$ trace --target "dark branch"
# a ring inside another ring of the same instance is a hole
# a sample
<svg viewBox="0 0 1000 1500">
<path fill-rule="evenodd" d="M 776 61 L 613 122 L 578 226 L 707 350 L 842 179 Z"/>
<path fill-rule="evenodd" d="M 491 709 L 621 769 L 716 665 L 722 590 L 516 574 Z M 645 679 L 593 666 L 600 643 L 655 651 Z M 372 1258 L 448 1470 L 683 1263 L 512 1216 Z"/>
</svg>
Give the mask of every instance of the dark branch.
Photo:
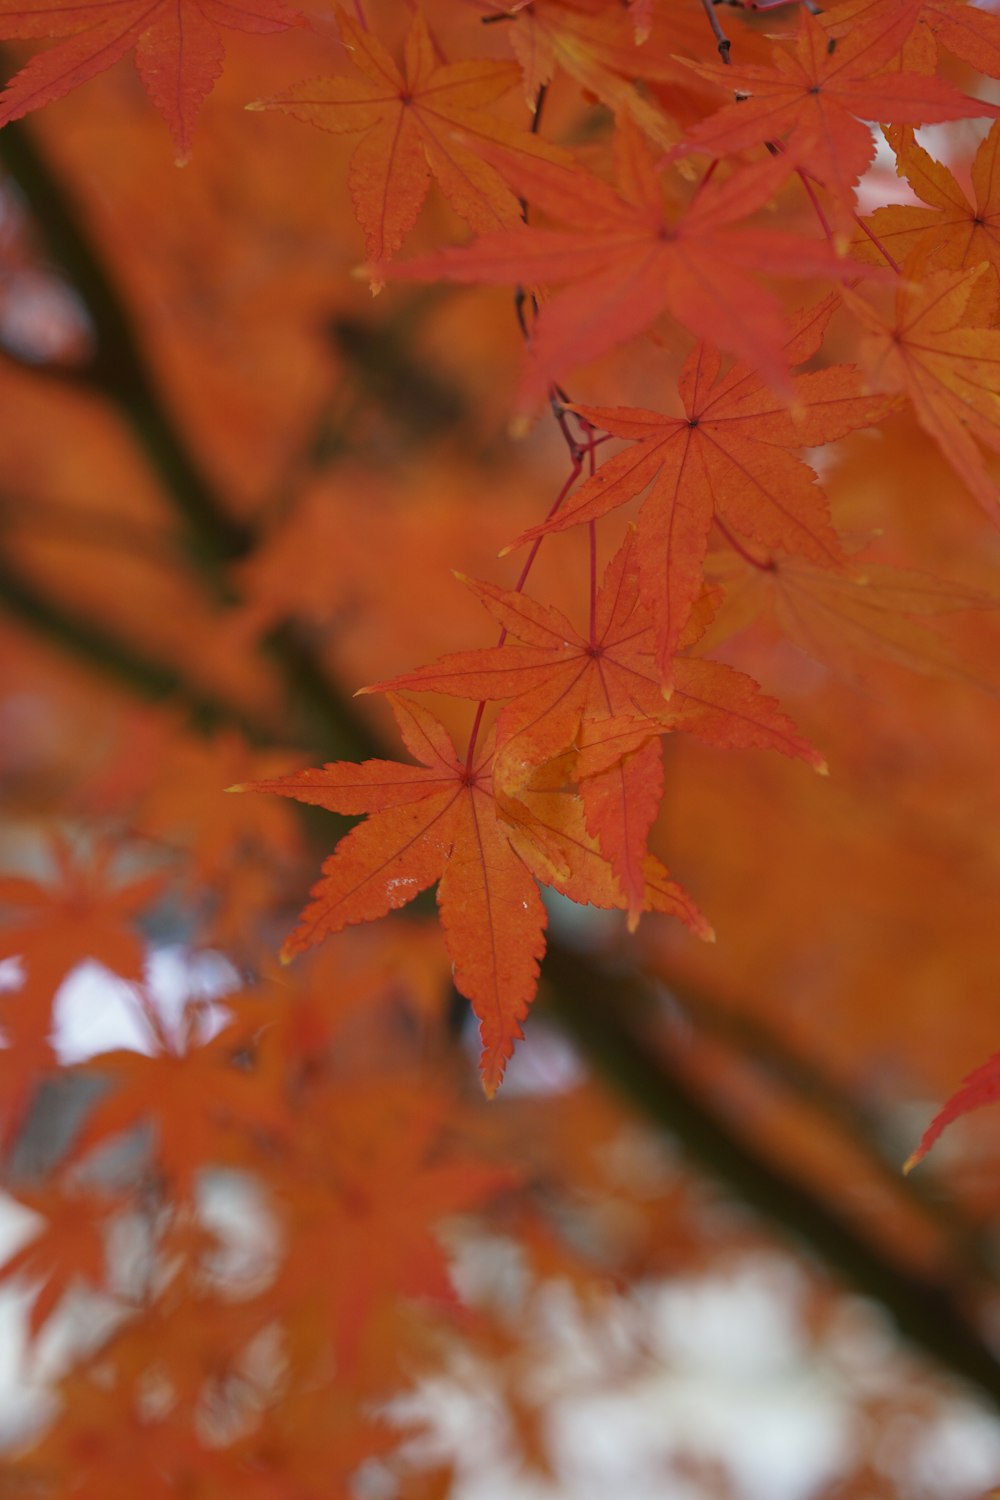
<svg viewBox="0 0 1000 1500">
<path fill-rule="evenodd" d="M 594 1067 L 653 1125 L 675 1137 L 698 1164 L 802 1246 L 812 1251 L 848 1284 L 879 1302 L 892 1316 L 904 1337 L 925 1353 L 980 1389 L 1000 1409 L 1000 1362 L 966 1316 L 955 1289 L 923 1279 L 892 1260 L 816 1196 L 738 1138 L 686 1084 L 679 1068 L 653 1048 L 635 1016 L 642 997 L 635 982 L 620 976 L 610 977 L 599 962 L 552 944 L 546 960 L 546 978 L 553 987 L 546 1004 Z"/>
<path fill-rule="evenodd" d="M 0 161 L 17 184 L 54 261 L 58 263 L 88 309 L 96 338 L 95 358 L 88 369 L 90 384 L 102 390 L 114 403 L 146 453 L 190 531 L 199 564 L 217 578 L 220 565 L 246 554 L 253 539 L 241 521 L 227 514 L 165 404 L 128 309 L 106 267 L 67 186 L 58 180 L 22 123 L 14 123 L 0 131 Z"/>
</svg>

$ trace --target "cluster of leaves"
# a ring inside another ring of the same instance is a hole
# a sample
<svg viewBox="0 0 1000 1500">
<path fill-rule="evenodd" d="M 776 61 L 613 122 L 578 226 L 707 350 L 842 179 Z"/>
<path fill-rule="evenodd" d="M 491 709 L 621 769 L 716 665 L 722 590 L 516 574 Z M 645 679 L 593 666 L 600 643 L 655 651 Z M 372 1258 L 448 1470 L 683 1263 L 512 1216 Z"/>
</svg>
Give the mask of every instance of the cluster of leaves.
<svg viewBox="0 0 1000 1500">
<path fill-rule="evenodd" d="M 899 1026 L 872 998 L 894 982 L 946 1011 L 948 942 L 965 944 L 972 990 L 992 964 L 980 795 L 995 755 L 995 454 L 1000 448 L 1000 112 L 983 77 L 1000 78 L 1000 18 L 960 0 L 713 6 L 697 0 L 558 0 L 292 7 L 283 0 L 110 0 L 70 6 L 0 0 L 0 36 L 30 44 L 0 101 L 0 125 L 52 105 L 0 138 L 23 197 L 10 199 L 0 310 L 1 373 L 20 417 L 3 456 L 27 503 L 0 509 L 0 596 L 12 615 L 117 678 L 107 702 L 18 635 L 0 637 L 15 706 L 47 681 L 59 727 L 0 764 L 56 824 L 53 877 L 0 880 L 0 955 L 20 965 L 2 998 L 0 1127 L 10 1194 L 45 1222 L 0 1267 L 0 1280 L 28 1288 L 33 1345 L 84 1304 L 59 1416 L 12 1465 L 13 1482 L 43 1494 L 350 1495 L 363 1460 L 391 1495 L 450 1494 L 451 1465 L 412 1466 L 378 1402 L 452 1369 L 460 1346 L 493 1365 L 527 1461 L 549 1470 L 541 1416 L 519 1379 L 529 1333 L 494 1300 L 459 1301 L 438 1224 L 465 1215 L 512 1239 L 536 1283 L 561 1276 L 580 1293 L 704 1263 L 719 1228 L 688 1181 L 627 1193 L 610 1168 L 623 1119 L 591 1083 L 544 1102 L 485 1105 L 467 1085 L 452 985 L 476 1012 L 483 1089 L 496 1095 L 541 980 L 569 966 L 584 1044 L 587 988 L 559 936 L 567 902 L 622 916 L 585 928 L 607 995 L 628 964 L 681 992 L 751 993 L 753 1050 L 798 1098 L 786 1111 L 739 1068 L 738 1004 L 708 1005 L 690 1073 L 745 1113 L 738 1132 L 763 1145 L 806 1139 L 804 1169 L 837 1196 L 866 1169 L 800 1122 L 832 1089 L 783 1049 L 804 983 L 860 996 L 814 1024 L 835 1072 L 866 1056 L 874 1074 Z M 860 1259 L 894 1252 L 896 1312 L 922 1333 L 923 1274 L 961 1281 L 974 1232 L 944 1230 L 903 1197 L 873 1214 Z M 60 1015 L 86 960 L 115 976 L 140 1044 L 73 1063 L 60 1051 Z M 167 924 L 230 959 L 224 1009 L 191 992 L 171 1016 L 148 977 L 146 938 Z M 342 834 L 275 965 L 270 960 L 312 861 L 308 824 L 271 796 L 226 798 L 224 788 L 286 797 L 360 822 Z M 944 1295 L 943 1356 L 990 1388 L 992 1358 Z M 973 1074 L 927 1132 L 915 1162 L 952 1118 L 997 1096 L 996 1059 Z M 840 865 L 880 936 L 846 941 L 835 920 Z M 42 280 L 42 332 L 14 319 L 21 266 Z M 128 52 L 187 172 L 176 174 L 124 61 Z M 93 188 L 77 221 L 45 154 Z M 436 884 L 439 926 L 422 916 L 380 923 Z M 879 810 L 861 858 L 849 845 L 862 793 Z M 442 569 L 496 570 L 495 552 L 525 559 L 507 584 Z M 785 1212 L 815 1225 L 813 1204 L 777 1179 Z M 123 685 L 169 702 L 139 715 L 116 697 Z M 251 1194 L 236 1236 L 224 1226 L 226 1194 Z M 670 1036 L 650 1022 L 648 1052 L 664 1066 Z M 378 737 L 398 732 L 411 760 L 385 759 Z M 961 123 L 933 152 L 917 127 Z M 623 1200 L 595 1230 L 581 1204 Z M 874 169 L 877 118 L 896 170 Z M 636 1069 L 628 1028 L 605 1041 Z M 78 567 L 80 538 L 102 565 Z M 765 869 L 772 894 L 747 899 Z"/>
<path fill-rule="evenodd" d="M 351 923 L 382 916 L 439 880 L 438 903 L 458 989 L 470 998 L 482 1025 L 484 1087 L 495 1092 L 536 986 L 545 922 L 536 880 L 581 903 L 625 908 L 632 928 L 643 911 L 672 911 L 704 938 L 710 926 L 646 847 L 662 796 L 661 735 L 682 731 L 725 749 L 772 748 L 825 769 L 823 759 L 749 677 L 695 655 L 721 599 L 704 572 L 712 529 L 782 594 L 828 601 L 831 574 L 849 611 L 879 606 L 879 589 L 844 549 L 815 472 L 800 455 L 883 420 L 902 392 L 976 497 L 995 514 L 995 487 L 974 439 L 998 445 L 997 272 L 954 223 L 942 255 L 939 220 L 912 231 L 902 264 L 856 210 L 856 188 L 875 151 L 867 116 L 893 122 L 900 174 L 915 170 L 914 125 L 997 114 L 996 107 L 966 95 L 935 73 L 938 33 L 916 6 L 865 13 L 850 6 L 800 18 L 793 39 L 779 39 L 768 63 L 740 68 L 672 59 L 674 65 L 740 97 L 687 126 L 664 156 L 625 110 L 617 121 L 613 186 L 542 144 L 538 93 L 532 134 L 501 129 L 481 108 L 514 82 L 496 64 L 440 64 L 419 15 L 406 35 L 404 72 L 371 33 L 342 12 L 340 32 L 361 77 L 310 81 L 260 105 L 332 131 L 363 133 L 351 162 L 351 193 L 370 257 L 373 290 L 390 278 L 528 286 L 533 306 L 517 406 L 530 413 L 547 398 L 558 417 L 573 467 L 548 517 L 513 543 L 534 545 L 514 591 L 471 585 L 502 628 L 497 648 L 456 654 L 377 687 L 449 693 L 480 704 L 464 755 L 426 713 L 393 700 L 402 737 L 422 768 L 338 765 L 252 785 L 370 821 L 341 842 L 285 950 L 287 957 Z M 678 413 L 571 404 L 562 384 L 576 369 L 650 329 L 665 313 L 697 340 L 676 382 Z M 589 617 L 586 632 L 523 592 L 539 541 L 578 524 L 590 527 Z M 392 260 L 421 205 L 431 171 L 478 238 L 398 265 Z M 791 371 L 815 359 L 838 304 L 864 329 L 863 368 L 837 364 L 793 377 Z M 788 320 L 757 276 L 762 272 L 852 283 Z M 753 218 L 795 182 L 816 208 L 813 234 L 758 227 Z M 596 522 L 647 492 L 636 523 L 598 581 Z M 636 48 L 647 83 L 659 82 L 666 27 Z M 486 703 L 507 701 L 482 751 L 478 731 Z M 860 263 L 844 251 L 855 224 L 875 249 Z M 598 467 L 594 450 L 608 436 L 631 445 Z M 889 266 L 899 285 L 892 312 L 878 303 Z M 996 20 L 978 14 L 968 25 L 994 39 Z M 626 43 L 627 16 L 618 16 L 618 46 Z M 994 133 L 980 149 L 992 160 Z"/>
</svg>

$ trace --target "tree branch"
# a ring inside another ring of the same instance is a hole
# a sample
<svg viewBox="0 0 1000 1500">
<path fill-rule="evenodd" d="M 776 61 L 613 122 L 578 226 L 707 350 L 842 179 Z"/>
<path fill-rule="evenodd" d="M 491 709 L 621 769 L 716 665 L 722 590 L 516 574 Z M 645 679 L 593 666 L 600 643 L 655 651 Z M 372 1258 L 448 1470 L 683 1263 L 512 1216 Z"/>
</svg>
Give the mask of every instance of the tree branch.
<svg viewBox="0 0 1000 1500">
<path fill-rule="evenodd" d="M 917 1276 L 891 1260 L 821 1200 L 734 1135 L 728 1125 L 686 1085 L 679 1068 L 653 1049 L 635 1017 L 643 999 L 637 981 L 609 973 L 591 954 L 584 956 L 552 943 L 546 959 L 545 978 L 552 987 L 545 1003 L 593 1066 L 651 1125 L 679 1139 L 685 1151 L 714 1177 L 799 1244 L 811 1250 L 851 1286 L 878 1301 L 892 1316 L 902 1334 L 917 1348 L 976 1387 L 1000 1410 L 1000 1361 L 968 1319 L 952 1289 Z"/>
<path fill-rule="evenodd" d="M 115 406 L 131 430 L 191 537 L 192 553 L 208 586 L 221 602 L 237 597 L 227 576 L 228 565 L 250 552 L 257 541 L 253 529 L 230 515 L 173 418 L 146 357 L 136 323 L 69 192 L 50 167 L 23 123 L 14 123 L 0 131 L 0 160 L 18 185 L 52 255 L 83 300 L 93 322 L 98 348 L 89 381 Z M 265 652 L 275 657 L 292 692 L 294 710 L 300 713 L 302 736 L 318 745 L 327 759 L 350 754 L 350 746 L 371 742 L 367 727 L 350 700 L 335 690 L 309 644 L 290 622 L 275 628 L 264 642 Z M 99 628 L 87 649 L 93 660 L 107 656 Z M 33 607 L 54 619 L 61 614 L 59 606 L 34 598 Z M 175 690 L 162 685 L 169 681 L 187 691 L 172 669 L 165 669 L 159 696 Z M 23 612 L 27 600 L 8 590 L 8 603 Z M 138 672 L 148 687 L 152 679 L 147 671 Z M 284 738 L 296 738 L 297 725 Z"/>
<path fill-rule="evenodd" d="M 250 718 L 244 711 L 191 684 L 173 667 L 144 654 L 98 624 L 68 610 L 36 589 L 0 553 L 0 609 L 71 656 L 93 668 L 138 697 L 149 702 L 176 701 L 191 713 L 200 729 L 207 732 L 224 723 L 240 729 L 252 742 L 274 743 L 274 730 Z"/>
<path fill-rule="evenodd" d="M 104 392 L 115 404 L 163 482 L 188 527 L 195 546 L 195 557 L 205 572 L 218 580 L 220 565 L 246 554 L 253 536 L 243 523 L 226 512 L 163 400 L 132 318 L 68 189 L 52 171 L 23 122 L 8 124 L 0 134 L 0 160 L 19 188 L 52 257 L 82 298 L 92 321 L 96 343 L 95 357 L 88 369 L 89 383 Z"/>
</svg>

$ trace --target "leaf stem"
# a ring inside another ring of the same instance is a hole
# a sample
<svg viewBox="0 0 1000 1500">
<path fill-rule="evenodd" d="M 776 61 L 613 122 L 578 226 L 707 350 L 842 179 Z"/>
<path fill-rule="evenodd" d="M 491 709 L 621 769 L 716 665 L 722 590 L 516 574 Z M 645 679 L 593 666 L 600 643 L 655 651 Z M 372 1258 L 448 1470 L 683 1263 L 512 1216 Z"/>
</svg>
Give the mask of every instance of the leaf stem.
<svg viewBox="0 0 1000 1500">
<path fill-rule="evenodd" d="M 724 31 L 715 12 L 713 0 L 702 0 L 702 4 L 715 38 L 717 49 L 724 64 L 729 64 L 731 43 Z"/>
<path fill-rule="evenodd" d="M 885 247 L 883 243 L 861 216 L 855 212 L 854 216 L 858 225 L 884 258 L 892 270 L 901 275 L 902 271 L 899 264 Z"/>
<path fill-rule="evenodd" d="M 808 196 L 825 235 L 829 243 L 834 244 L 834 237 L 832 229 L 810 179 L 803 169 L 796 167 L 796 172 Z"/>
<path fill-rule="evenodd" d="M 596 521 L 592 520 L 588 523 L 589 559 L 589 638 L 591 645 L 596 645 L 597 597 L 598 589 L 597 566 L 597 548 Z M 594 441 L 591 431 L 591 439 L 587 448 L 590 477 L 595 473 Z"/>
<path fill-rule="evenodd" d="M 539 134 L 542 115 L 549 88 L 548 83 L 542 83 L 538 88 L 535 98 L 530 126 L 530 134 L 535 135 Z"/>
<path fill-rule="evenodd" d="M 546 522 L 554 516 L 566 498 L 582 471 L 584 454 L 592 449 L 590 445 L 582 450 L 575 442 L 571 448 L 571 470 L 545 517 Z M 486 704 L 484 699 L 478 704 L 474 718 L 466 755 L 466 771 L 471 773 L 475 750 Z M 538 536 L 533 541 L 520 574 L 515 584 L 513 592 L 518 593 L 522 592 L 545 536 Z M 497 641 L 497 647 L 503 646 L 507 638 L 508 632 L 506 627 L 502 627 Z"/>
</svg>

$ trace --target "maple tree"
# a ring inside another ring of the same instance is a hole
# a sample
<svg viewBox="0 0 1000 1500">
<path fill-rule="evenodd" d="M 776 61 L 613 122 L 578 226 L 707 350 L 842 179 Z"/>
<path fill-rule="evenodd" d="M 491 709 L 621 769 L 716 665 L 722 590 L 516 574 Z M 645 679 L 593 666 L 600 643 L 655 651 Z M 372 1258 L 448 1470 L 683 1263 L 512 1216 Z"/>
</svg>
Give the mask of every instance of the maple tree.
<svg viewBox="0 0 1000 1500">
<path fill-rule="evenodd" d="M 981 1107 L 1000 1099 L 996 1014 L 1000 293 L 997 256 L 1000 14 L 964 0 L 751 4 L 682 0 L 300 0 L 0 0 L 7 86 L 0 98 L 0 453 L 0 786 L 6 818 L 0 896 L 0 1144 L 8 1205 L 24 1228 L 0 1247 L 0 1288 L 23 1312 L 24 1370 L 47 1369 L 45 1399 L 4 1429 L 3 1493 L 429 1497 L 460 1493 L 488 1443 L 446 1444 L 442 1411 L 479 1389 L 505 1417 L 504 1456 L 533 1485 L 575 1493 L 557 1435 L 569 1364 L 553 1365 L 548 1308 L 564 1295 L 612 1384 L 648 1380 L 677 1356 L 648 1299 L 768 1261 L 795 1281 L 800 1349 L 844 1386 L 855 1444 L 811 1494 L 925 1496 L 907 1433 L 944 1430 L 957 1397 L 1000 1405 L 1000 1366 L 988 1331 L 1000 1276 L 991 1234 L 998 1134 Z M 709 1499 L 753 1490 L 731 1454 L 721 1468 L 683 1435 L 657 1456 L 656 1483 Z M 852 1287 L 882 1306 L 921 1361 L 851 1343 Z M 935 1495 L 972 1495 L 959 1471 L 937 1478 Z"/>
</svg>

